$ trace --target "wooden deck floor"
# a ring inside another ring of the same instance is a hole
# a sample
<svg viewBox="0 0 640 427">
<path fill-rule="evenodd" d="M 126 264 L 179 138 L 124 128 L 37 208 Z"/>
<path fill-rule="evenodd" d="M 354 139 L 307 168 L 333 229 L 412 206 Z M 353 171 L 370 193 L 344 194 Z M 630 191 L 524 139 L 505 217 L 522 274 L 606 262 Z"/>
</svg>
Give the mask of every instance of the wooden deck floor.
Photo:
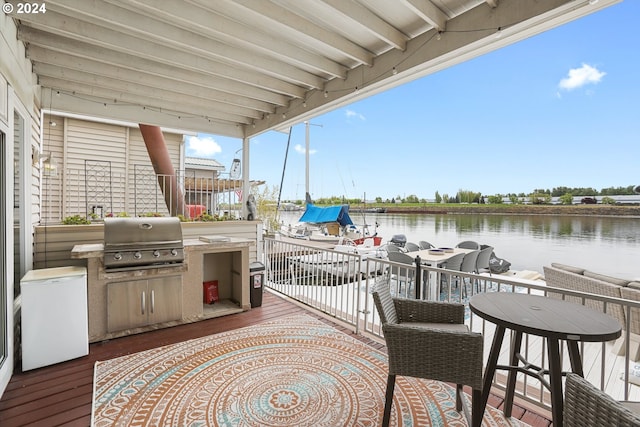
<svg viewBox="0 0 640 427">
<path fill-rule="evenodd" d="M 351 331 L 304 307 L 265 291 L 262 307 L 256 308 L 250 311 L 191 324 L 169 328 L 92 344 L 89 355 L 78 359 L 22 373 L 17 369 L 0 401 L 0 427 L 25 426 L 80 426 L 85 427 L 90 425 L 93 381 L 93 367 L 95 362 L 207 335 L 214 334 L 260 323 L 264 321 L 304 311 L 304 312 L 324 321 L 347 333 Z M 552 422 L 535 412 L 516 405 L 513 410 L 513 416 L 534 427 L 548 427 Z M 357 338 L 379 349 L 384 349 L 384 344 L 364 336 L 357 336 Z M 500 408 L 504 400 L 493 394 L 489 400 L 489 405 Z"/>
</svg>

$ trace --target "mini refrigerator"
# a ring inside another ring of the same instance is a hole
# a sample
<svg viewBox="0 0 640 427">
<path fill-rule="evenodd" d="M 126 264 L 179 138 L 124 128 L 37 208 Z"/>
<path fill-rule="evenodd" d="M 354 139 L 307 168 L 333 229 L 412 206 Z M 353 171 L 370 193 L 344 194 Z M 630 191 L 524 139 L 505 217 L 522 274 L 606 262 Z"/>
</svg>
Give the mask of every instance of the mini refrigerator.
<svg viewBox="0 0 640 427">
<path fill-rule="evenodd" d="M 85 267 L 73 266 L 33 270 L 28 272 L 21 280 L 21 301 L 22 371 L 29 370 L 88 355 L 87 271 Z"/>
</svg>

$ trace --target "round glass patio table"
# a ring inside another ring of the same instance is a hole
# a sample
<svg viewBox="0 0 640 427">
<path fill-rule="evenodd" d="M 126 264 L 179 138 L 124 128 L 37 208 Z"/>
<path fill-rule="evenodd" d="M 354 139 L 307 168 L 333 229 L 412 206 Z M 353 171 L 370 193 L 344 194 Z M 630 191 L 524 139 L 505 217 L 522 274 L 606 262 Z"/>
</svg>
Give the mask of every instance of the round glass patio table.
<svg viewBox="0 0 640 427">
<path fill-rule="evenodd" d="M 504 406 L 504 413 L 507 418 L 511 416 L 517 372 L 521 372 L 539 379 L 549 390 L 551 394 L 552 417 L 554 426 L 561 427 L 563 406 L 562 373 L 560 354 L 560 341 L 564 340 L 567 344 L 572 372 L 583 376 L 583 369 L 578 342 L 604 342 L 614 340 L 621 336 L 622 328 L 618 321 L 606 314 L 576 303 L 535 295 L 501 292 L 476 294 L 469 301 L 470 310 L 480 317 L 496 325 L 496 328 L 485 372 L 482 396 L 482 407 L 486 407 L 491 385 L 496 369 L 508 370 L 508 375 Z M 520 352 L 523 332 L 545 338 L 547 343 L 549 366 L 548 370 L 529 364 Z M 509 365 L 497 365 L 498 359 L 506 328 L 515 331 L 511 348 Z"/>
</svg>

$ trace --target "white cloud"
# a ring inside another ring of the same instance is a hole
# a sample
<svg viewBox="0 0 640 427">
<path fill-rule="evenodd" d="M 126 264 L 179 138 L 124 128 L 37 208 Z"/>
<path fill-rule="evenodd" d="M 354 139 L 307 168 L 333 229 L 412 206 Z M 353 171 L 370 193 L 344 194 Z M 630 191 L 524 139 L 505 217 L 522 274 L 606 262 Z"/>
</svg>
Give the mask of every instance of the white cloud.
<svg viewBox="0 0 640 427">
<path fill-rule="evenodd" d="M 568 91 L 579 88 L 588 84 L 598 84 L 607 73 L 598 70 L 598 69 L 587 64 L 581 64 L 583 65 L 579 68 L 570 69 L 567 77 L 562 79 L 559 84 L 559 88 Z"/>
<path fill-rule="evenodd" d="M 345 114 L 346 114 L 347 119 L 355 118 L 359 118 L 360 120 L 365 121 L 366 119 L 363 115 L 352 110 L 347 109 Z"/>
<path fill-rule="evenodd" d="M 187 155 L 191 156 L 209 158 L 213 158 L 213 156 L 221 152 L 222 150 L 221 146 L 211 137 L 190 136 L 187 141 L 186 147 Z"/>
<path fill-rule="evenodd" d="M 299 153 L 301 154 L 305 154 L 306 150 L 305 147 L 301 146 L 300 144 L 296 144 L 294 147 L 294 150 Z M 314 154 L 318 151 L 314 149 L 310 149 L 309 152 L 310 155 Z"/>
</svg>

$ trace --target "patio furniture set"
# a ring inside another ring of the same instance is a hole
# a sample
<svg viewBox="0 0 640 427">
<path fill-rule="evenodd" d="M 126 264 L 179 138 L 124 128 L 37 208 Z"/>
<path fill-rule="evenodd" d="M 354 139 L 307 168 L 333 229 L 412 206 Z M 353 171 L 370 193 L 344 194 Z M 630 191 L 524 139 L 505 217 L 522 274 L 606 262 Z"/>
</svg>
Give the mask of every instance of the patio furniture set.
<svg viewBox="0 0 640 427">
<path fill-rule="evenodd" d="M 434 268 L 439 267 L 455 272 L 472 273 L 487 272 L 491 275 L 490 262 L 494 248 L 488 245 L 481 245 L 474 241 L 461 241 L 453 248 L 436 248 L 430 242 L 422 241 L 418 245 L 407 241 L 402 248 L 392 244 L 387 245 L 388 260 L 409 265 L 414 265 L 418 257 L 421 265 Z M 442 284 L 438 286 L 429 286 L 429 299 L 438 301 L 441 288 L 449 280 L 455 281 L 456 286 L 461 284 L 461 298 L 466 297 L 466 283 L 454 274 L 442 275 L 435 271 L 430 271 L 424 276 L 427 284 Z M 412 271 L 405 269 L 395 269 L 396 276 L 407 281 L 413 280 Z M 420 292 L 420 288 L 415 290 Z"/>
<path fill-rule="evenodd" d="M 534 295 L 502 292 L 477 294 L 470 299 L 469 306 L 473 313 L 497 326 L 485 370 L 483 373 L 483 335 L 472 331 L 464 323 L 464 304 L 401 298 L 391 296 L 389 276 L 382 276 L 376 280 L 373 298 L 380 317 L 389 360 L 385 407 L 382 425 L 389 426 L 396 375 L 438 380 L 456 385 L 456 411 L 463 411 L 469 426 L 480 427 L 496 369 L 509 371 L 503 412 L 507 418 L 511 416 L 517 372 L 538 378 L 551 394 L 553 426 L 601 426 L 618 425 L 623 426 L 640 425 L 640 404 L 618 402 L 582 378 L 583 372 L 579 342 L 604 342 L 614 340 L 622 335 L 622 327 L 618 320 L 598 310 L 572 302 Z M 540 336 L 546 340 L 550 365 L 547 369 L 531 365 L 519 351 L 524 333 Z M 513 331 L 508 365 L 498 365 L 498 358 L 506 329 Z M 567 343 L 571 364 L 571 372 L 562 372 L 560 362 L 560 349 L 563 341 Z M 585 417 L 582 405 L 592 406 L 588 411 L 602 411 L 603 416 Z M 471 387 L 471 410 L 462 392 L 463 385 Z M 566 375 L 566 403 L 561 379 Z"/>
</svg>

